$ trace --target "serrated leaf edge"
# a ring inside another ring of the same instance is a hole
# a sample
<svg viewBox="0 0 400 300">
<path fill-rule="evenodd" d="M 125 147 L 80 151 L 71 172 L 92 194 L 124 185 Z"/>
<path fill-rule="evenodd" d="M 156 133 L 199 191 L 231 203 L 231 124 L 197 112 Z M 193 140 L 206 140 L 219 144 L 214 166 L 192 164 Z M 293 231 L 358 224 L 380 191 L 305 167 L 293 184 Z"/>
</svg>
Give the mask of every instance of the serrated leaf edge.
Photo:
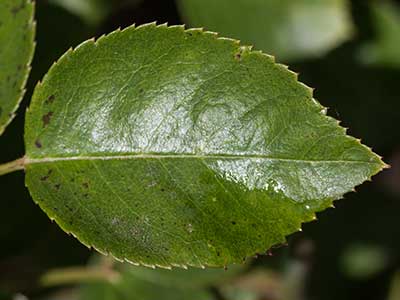
<svg viewBox="0 0 400 300">
<path fill-rule="evenodd" d="M 36 40 L 35 42 L 36 30 L 37 24 L 35 18 L 35 1 L 26 0 L 27 4 L 32 6 L 32 10 L 31 17 L 29 23 L 29 30 L 32 30 L 33 34 L 32 35 L 32 41 L 33 45 L 30 53 L 29 62 L 25 66 L 27 69 L 23 80 L 19 88 L 20 94 L 14 107 L 10 113 L 9 111 L 9 117 L 7 121 L 0 127 L 0 137 L 16 116 L 16 113 L 26 93 L 26 85 L 28 81 L 31 72 L 32 66 L 31 66 L 35 51 L 36 47 Z"/>
<path fill-rule="evenodd" d="M 223 37 L 219 37 L 218 33 L 204 30 L 203 28 L 192 28 L 186 29 L 184 25 L 176 25 L 168 26 L 168 23 L 158 24 L 155 21 L 137 26 L 134 24 L 123 29 L 119 28 L 111 33 L 102 35 L 98 39 L 92 38 L 85 41 L 74 48 L 69 48 L 51 67 L 42 80 L 37 83 L 36 88 L 40 88 L 47 78 L 54 67 L 61 63 L 70 55 L 87 45 L 96 45 L 113 35 L 130 30 L 139 30 L 147 27 L 168 28 L 176 28 L 181 29 L 183 33 L 192 32 L 197 32 L 214 37 L 216 41 L 221 41 L 230 42 L 238 48 L 240 54 L 247 53 L 250 55 L 257 55 L 262 56 L 268 59 L 277 66 L 288 73 L 296 83 L 305 87 L 309 92 L 309 96 L 320 109 L 319 113 L 331 121 L 335 121 L 342 130 L 344 134 L 347 134 L 347 128 L 341 127 L 339 121 L 332 117 L 327 115 L 328 108 L 323 106 L 313 97 L 314 89 L 299 81 L 298 78 L 299 74 L 289 69 L 289 67 L 281 63 L 277 63 L 275 57 L 257 50 L 253 51 L 251 46 L 241 45 L 239 40 Z M 35 200 L 33 201 L 48 215 L 51 220 L 56 222 L 60 228 L 68 234 L 73 236 L 89 249 L 93 249 L 106 256 L 109 256 L 120 262 L 126 262 L 138 266 L 142 266 L 152 268 L 172 269 L 174 267 L 186 269 L 189 267 L 198 267 L 202 268 L 211 267 L 224 267 L 207 264 L 190 264 L 170 263 L 169 265 L 155 264 L 149 264 L 142 261 L 133 261 L 124 257 L 122 258 L 117 256 L 110 251 L 106 251 L 88 243 L 82 239 L 76 234 L 66 229 L 58 219 L 52 216 Z M 282 237 L 283 241 L 277 244 L 287 244 L 287 237 L 297 232 L 302 232 L 302 224 L 318 220 L 316 213 L 321 212 L 317 210 L 311 214 L 312 215 L 299 223 L 297 230 L 287 235 Z M 372 177 L 378 173 L 383 169 L 390 167 L 382 161 L 382 157 L 372 152 L 372 149 L 362 144 L 360 139 L 355 139 L 361 146 L 366 148 L 380 159 L 381 167 L 366 180 L 370 181 Z M 243 261 L 239 262 L 228 262 L 233 265 L 243 263 L 255 255 L 259 255 L 266 252 L 269 249 L 260 249 L 253 251 L 255 254 L 246 255 Z M 331 200 L 332 204 L 330 207 L 334 208 L 333 202 L 339 200 L 343 199 L 343 196 Z M 29 163 L 29 157 L 25 160 Z M 27 112 L 30 111 L 28 107 Z"/>
</svg>

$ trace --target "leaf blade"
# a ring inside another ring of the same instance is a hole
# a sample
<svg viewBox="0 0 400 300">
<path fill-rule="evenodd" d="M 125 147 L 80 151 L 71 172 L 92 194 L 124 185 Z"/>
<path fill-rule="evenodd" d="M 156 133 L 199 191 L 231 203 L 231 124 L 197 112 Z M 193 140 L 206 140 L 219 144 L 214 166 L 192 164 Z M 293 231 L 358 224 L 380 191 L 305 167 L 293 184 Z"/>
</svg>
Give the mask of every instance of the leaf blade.
<svg viewBox="0 0 400 300">
<path fill-rule="evenodd" d="M 30 64 L 32 60 L 34 51 L 34 37 L 35 33 L 34 12 L 34 4 L 28 0 L 15 1 L 7 0 L 1 2 L 0 7 L 0 98 L 0 135 L 3 133 L 6 127 L 12 120 L 25 92 L 24 88 L 30 72 Z"/>
<path fill-rule="evenodd" d="M 282 65 L 277 65 L 271 57 L 239 45 L 237 41 L 217 38 L 214 33 L 149 24 L 115 32 L 95 42 L 89 41 L 64 55 L 36 89 L 27 115 L 25 140 L 27 148 L 26 183 L 34 199 L 65 231 L 73 233 L 85 244 L 121 259 L 150 266 L 221 266 L 240 261 L 257 252 L 262 253 L 275 244 L 284 242 L 286 235 L 298 230 L 303 222 L 314 220 L 315 214 L 380 170 L 383 165 L 380 158 L 356 140 L 345 135 L 345 130 L 337 125 L 337 121 L 326 116 L 324 108 L 312 98 L 311 89 L 297 82 L 297 76 Z"/>
</svg>

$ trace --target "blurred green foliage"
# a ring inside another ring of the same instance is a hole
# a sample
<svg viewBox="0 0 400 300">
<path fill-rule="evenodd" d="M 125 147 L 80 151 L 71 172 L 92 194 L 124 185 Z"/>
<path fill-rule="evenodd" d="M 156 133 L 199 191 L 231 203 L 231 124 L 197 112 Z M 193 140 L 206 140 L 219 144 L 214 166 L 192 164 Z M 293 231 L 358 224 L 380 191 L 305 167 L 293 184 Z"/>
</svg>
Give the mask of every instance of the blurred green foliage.
<svg viewBox="0 0 400 300">
<path fill-rule="evenodd" d="M 361 47 L 360 58 L 364 63 L 369 64 L 381 65 L 388 68 L 400 68 L 400 57 L 399 53 L 400 37 L 399 30 L 400 32 L 400 8 L 392 2 L 386 1 L 377 1 L 371 4 L 371 11 L 373 20 L 374 32 L 374 40 L 366 43 Z"/>
<path fill-rule="evenodd" d="M 351 37 L 354 30 L 349 11 L 349 3 L 345 0 L 258 0 L 179 0 L 179 4 L 184 18 L 190 26 L 201 27 L 217 32 L 222 35 L 239 39 L 245 44 L 253 45 L 257 48 L 272 54 L 285 62 L 323 55 Z"/>
</svg>

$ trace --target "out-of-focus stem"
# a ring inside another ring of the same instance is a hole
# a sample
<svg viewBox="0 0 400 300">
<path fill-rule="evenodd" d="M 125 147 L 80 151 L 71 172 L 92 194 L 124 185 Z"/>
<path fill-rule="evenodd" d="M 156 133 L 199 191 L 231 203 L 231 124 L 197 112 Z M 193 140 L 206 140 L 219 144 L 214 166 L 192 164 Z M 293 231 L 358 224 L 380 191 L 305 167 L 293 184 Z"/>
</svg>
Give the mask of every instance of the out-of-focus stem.
<svg viewBox="0 0 400 300">
<path fill-rule="evenodd" d="M 41 285 L 48 287 L 70 284 L 80 284 L 85 282 L 89 282 L 104 281 L 112 283 L 116 282 L 120 278 L 120 274 L 113 270 L 97 267 L 69 267 L 71 268 L 58 269 L 52 270 L 43 275 L 40 280 Z"/>
</svg>

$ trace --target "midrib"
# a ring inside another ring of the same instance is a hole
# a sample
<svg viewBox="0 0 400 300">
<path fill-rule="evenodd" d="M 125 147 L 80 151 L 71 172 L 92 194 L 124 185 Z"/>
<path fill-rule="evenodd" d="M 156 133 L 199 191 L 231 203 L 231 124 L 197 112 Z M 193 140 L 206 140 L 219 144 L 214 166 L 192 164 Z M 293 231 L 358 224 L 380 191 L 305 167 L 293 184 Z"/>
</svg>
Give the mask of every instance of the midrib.
<svg viewBox="0 0 400 300">
<path fill-rule="evenodd" d="M 124 160 L 147 159 L 198 159 L 233 160 L 256 160 L 261 159 L 271 161 L 291 162 L 296 163 L 319 164 L 327 163 L 328 164 L 338 163 L 345 164 L 358 164 L 362 163 L 379 165 L 379 162 L 356 160 L 311 160 L 288 158 L 278 158 L 265 155 L 224 155 L 206 154 L 202 155 L 194 154 L 132 154 L 128 155 L 118 155 L 96 156 L 81 156 L 59 157 L 29 158 L 30 157 L 25 157 L 24 165 L 32 164 L 49 163 L 55 162 L 70 161 L 100 160 L 98 161 L 115 160 Z"/>
</svg>

